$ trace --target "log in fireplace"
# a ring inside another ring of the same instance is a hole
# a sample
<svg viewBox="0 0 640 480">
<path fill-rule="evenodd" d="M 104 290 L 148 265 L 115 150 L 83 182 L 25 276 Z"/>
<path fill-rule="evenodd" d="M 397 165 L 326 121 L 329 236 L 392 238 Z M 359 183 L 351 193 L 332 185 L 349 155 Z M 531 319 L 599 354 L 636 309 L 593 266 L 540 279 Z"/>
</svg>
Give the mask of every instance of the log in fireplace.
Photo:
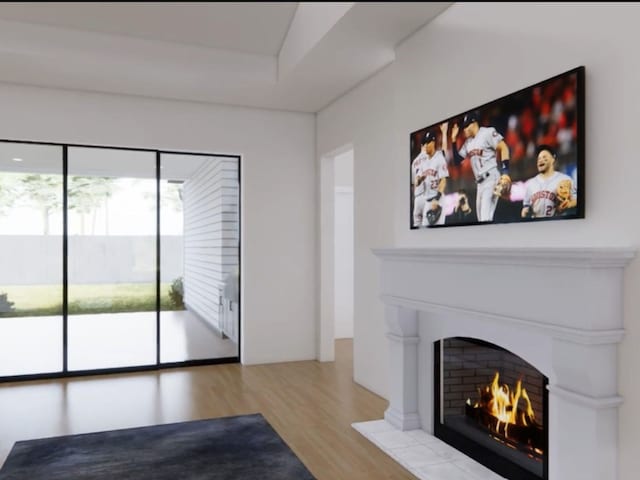
<svg viewBox="0 0 640 480">
<path fill-rule="evenodd" d="M 534 367 L 516 355 L 494 344 L 471 338 L 455 337 L 436 342 L 434 350 L 434 434 L 446 442 L 508 479 L 517 480 L 546 480 L 548 476 L 547 458 L 548 454 L 548 409 L 547 378 Z"/>
</svg>

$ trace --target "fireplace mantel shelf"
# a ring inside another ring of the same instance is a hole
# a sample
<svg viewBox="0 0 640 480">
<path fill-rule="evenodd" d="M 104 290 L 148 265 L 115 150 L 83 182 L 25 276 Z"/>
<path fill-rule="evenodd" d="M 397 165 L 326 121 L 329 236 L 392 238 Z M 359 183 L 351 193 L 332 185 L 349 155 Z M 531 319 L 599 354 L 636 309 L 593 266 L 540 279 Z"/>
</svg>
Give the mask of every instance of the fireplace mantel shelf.
<svg viewBox="0 0 640 480">
<path fill-rule="evenodd" d="M 623 267 L 635 256 L 636 250 L 630 247 L 487 247 L 426 247 L 424 248 L 380 248 L 372 250 L 375 255 L 383 259 L 389 259 L 413 261 L 423 261 L 443 263 L 487 264 L 496 265 L 520 265 L 585 268 L 610 267 Z"/>
</svg>

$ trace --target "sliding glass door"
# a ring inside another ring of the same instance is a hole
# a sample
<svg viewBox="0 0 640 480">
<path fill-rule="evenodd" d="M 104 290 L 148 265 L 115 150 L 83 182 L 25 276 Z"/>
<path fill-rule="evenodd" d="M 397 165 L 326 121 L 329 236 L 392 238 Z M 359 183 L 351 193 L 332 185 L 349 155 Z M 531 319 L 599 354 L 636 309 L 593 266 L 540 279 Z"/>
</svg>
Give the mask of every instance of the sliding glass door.
<svg viewBox="0 0 640 480">
<path fill-rule="evenodd" d="M 238 351 L 239 269 L 239 190 L 237 157 L 161 153 L 160 161 L 161 286 L 169 295 L 168 302 L 163 302 L 160 317 L 160 362 L 165 363 L 236 356 Z"/>
<path fill-rule="evenodd" d="M 193 365 L 238 361 L 240 334 L 240 196 L 239 157 L 151 150 L 0 141 L 0 336 L 0 382 L 22 377 L 31 378 L 123 371 L 166 366 Z"/>
<path fill-rule="evenodd" d="M 11 143 L 0 143 L 0 377 L 59 372 L 63 369 L 63 148 L 58 146 Z"/>
<path fill-rule="evenodd" d="M 157 229 L 156 172 L 156 155 L 152 152 L 94 148 L 70 147 L 68 153 L 68 362 L 69 370 L 85 370 L 152 365 L 156 363 L 156 238 Z"/>
</svg>

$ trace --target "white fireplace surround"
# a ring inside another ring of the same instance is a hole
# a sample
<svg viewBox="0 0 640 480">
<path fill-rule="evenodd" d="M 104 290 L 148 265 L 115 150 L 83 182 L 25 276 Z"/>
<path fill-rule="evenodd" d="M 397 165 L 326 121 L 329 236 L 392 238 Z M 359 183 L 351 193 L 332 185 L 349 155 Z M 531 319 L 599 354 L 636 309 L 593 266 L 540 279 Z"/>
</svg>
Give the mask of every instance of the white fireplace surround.
<svg viewBox="0 0 640 480">
<path fill-rule="evenodd" d="M 617 388 L 617 347 L 623 337 L 623 302 L 624 268 L 636 253 L 630 248 L 395 248 L 377 249 L 373 252 L 381 261 L 381 298 L 384 303 L 390 353 L 389 407 L 384 418 L 399 430 L 421 429 L 433 434 L 433 397 L 434 341 L 459 336 L 478 338 L 498 345 L 521 357 L 549 378 L 549 480 L 614 480 L 618 478 L 618 408 L 622 401 Z"/>
</svg>

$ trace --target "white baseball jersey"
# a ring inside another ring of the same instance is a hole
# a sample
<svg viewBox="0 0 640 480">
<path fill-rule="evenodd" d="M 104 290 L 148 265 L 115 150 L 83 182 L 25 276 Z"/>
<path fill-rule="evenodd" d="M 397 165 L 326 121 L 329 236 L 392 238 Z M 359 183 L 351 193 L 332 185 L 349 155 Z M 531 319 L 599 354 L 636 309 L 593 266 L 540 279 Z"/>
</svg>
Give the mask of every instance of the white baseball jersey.
<svg viewBox="0 0 640 480">
<path fill-rule="evenodd" d="M 551 217 L 555 215 L 556 211 L 556 193 L 559 183 L 564 180 L 571 181 L 571 193 L 574 198 L 577 192 L 575 184 L 568 175 L 559 172 L 555 172 L 552 176 L 548 178 L 543 177 L 543 175 L 539 174 L 528 181 L 526 185 L 526 192 L 523 201 L 523 207 L 530 207 L 533 217 Z"/>
<path fill-rule="evenodd" d="M 425 152 L 421 152 L 413 161 L 411 165 L 411 181 L 414 186 L 414 196 L 422 195 L 425 191 L 425 184 L 424 180 L 419 186 L 415 187 L 415 181 L 417 176 L 422 174 L 422 164 L 429 158 Z"/>
<path fill-rule="evenodd" d="M 496 131 L 494 127 L 479 127 L 477 134 L 472 138 L 467 138 L 459 151 L 460 156 L 464 158 L 470 157 L 473 172 L 476 178 L 480 177 L 493 168 L 497 168 L 496 147 L 503 140 L 503 136 Z"/>
<path fill-rule="evenodd" d="M 446 158 L 441 150 L 437 150 L 432 157 L 429 157 L 421 162 L 422 169 L 422 173 L 425 177 L 424 183 L 426 191 L 425 195 L 427 200 L 431 199 L 438 194 L 438 186 L 442 178 L 450 177 L 449 175 Z"/>
<path fill-rule="evenodd" d="M 477 184 L 476 201 L 476 213 L 479 222 L 488 222 L 493 221 L 494 216 L 497 206 L 499 197 L 494 194 L 494 189 L 500 177 L 498 170 L 494 168 L 488 172 L 482 182 Z"/>
</svg>

